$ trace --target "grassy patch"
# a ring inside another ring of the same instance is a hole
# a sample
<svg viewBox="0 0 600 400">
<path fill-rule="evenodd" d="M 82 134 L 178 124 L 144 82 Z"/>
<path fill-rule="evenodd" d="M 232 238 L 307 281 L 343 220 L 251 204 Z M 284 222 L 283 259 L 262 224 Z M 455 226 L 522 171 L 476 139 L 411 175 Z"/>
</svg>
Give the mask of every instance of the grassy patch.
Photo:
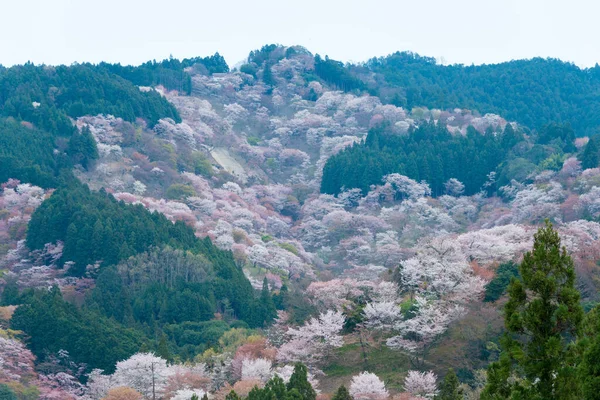
<svg viewBox="0 0 600 400">
<path fill-rule="evenodd" d="M 349 336 L 346 339 L 347 344 L 335 350 L 330 358 L 331 363 L 323 368 L 326 375 L 322 380 L 322 388 L 327 392 L 335 390 L 339 385 L 343 384 L 348 385 L 352 376 L 356 375 L 363 371 L 367 371 L 375 373 L 386 383 L 386 387 L 392 391 L 397 392 L 401 390 L 406 371 L 410 369 L 410 362 L 407 356 L 401 352 L 392 350 L 386 347 L 385 344 L 377 345 L 371 343 L 367 350 L 367 357 L 366 362 L 363 356 L 362 349 L 355 337 Z"/>
</svg>

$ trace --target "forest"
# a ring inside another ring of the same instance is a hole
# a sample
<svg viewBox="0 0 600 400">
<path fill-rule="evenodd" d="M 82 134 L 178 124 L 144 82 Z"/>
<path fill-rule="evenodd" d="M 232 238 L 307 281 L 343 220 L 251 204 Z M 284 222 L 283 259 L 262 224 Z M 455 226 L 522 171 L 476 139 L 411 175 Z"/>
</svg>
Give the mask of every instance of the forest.
<svg viewBox="0 0 600 400">
<path fill-rule="evenodd" d="M 320 192 L 337 195 L 342 191 L 357 188 L 364 193 L 368 192 L 370 187 L 381 182 L 384 176 L 394 173 L 399 173 L 417 181 L 424 181 L 428 183 L 434 196 L 443 195 L 447 190 L 444 185 L 451 178 L 457 179 L 464 184 L 464 194 L 473 195 L 483 188 L 492 172 L 498 177 L 497 187 L 503 186 L 515 178 L 522 179 L 524 171 L 514 168 L 518 161 L 531 167 L 524 173 L 530 173 L 538 164 L 540 169 L 559 169 L 565 153 L 573 152 L 574 133 L 569 125 L 548 125 L 541 128 L 530 149 L 523 149 L 531 145 L 524 141 L 523 133 L 514 130 L 508 123 L 502 133 L 495 133 L 490 129 L 484 136 L 472 128 L 468 129 L 465 136 L 452 136 L 444 126 L 429 123 L 412 130 L 405 137 L 386 133 L 386 125 L 371 129 L 363 144 L 357 144 L 329 158 L 324 168 Z M 488 187 L 489 191 L 497 188 Z"/>
<path fill-rule="evenodd" d="M 359 76 L 364 76 L 366 71 L 375 73 L 375 78 L 366 85 L 399 106 L 410 108 L 417 106 L 446 109 L 457 107 L 475 109 L 482 113 L 496 113 L 533 129 L 553 122 L 571 125 L 578 135 L 589 135 L 597 133 L 600 104 L 597 99 L 600 88 L 600 70 L 598 66 L 587 69 L 581 69 L 573 64 L 556 59 L 545 59 L 515 60 L 498 64 L 482 65 L 440 65 L 434 58 L 421 56 L 410 52 L 398 52 L 385 57 L 373 58 L 361 65 L 349 66 Z"/>
<path fill-rule="evenodd" d="M 600 154 L 594 114 L 596 69 L 583 70 L 558 60 L 533 59 L 473 67 L 440 65 L 433 59 L 403 52 L 357 64 L 345 64 L 298 47 L 270 44 L 251 52 L 239 68 L 230 68 L 221 55 L 147 62 L 138 66 L 105 63 L 52 66 L 26 64 L 0 70 L 0 399 L 171 400 L 396 400 L 598 399 L 600 332 Z"/>
</svg>

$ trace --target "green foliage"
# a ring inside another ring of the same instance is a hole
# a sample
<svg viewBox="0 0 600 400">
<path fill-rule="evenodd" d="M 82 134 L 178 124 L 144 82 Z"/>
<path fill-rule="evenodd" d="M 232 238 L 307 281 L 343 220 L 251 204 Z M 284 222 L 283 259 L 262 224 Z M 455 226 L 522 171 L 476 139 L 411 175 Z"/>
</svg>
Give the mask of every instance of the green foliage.
<svg viewBox="0 0 600 400">
<path fill-rule="evenodd" d="M 258 300 L 256 312 L 256 319 L 264 321 L 272 321 L 277 317 L 277 313 L 275 305 L 274 300 L 269 290 L 268 284 L 266 276 L 263 281 L 262 289 Z"/>
<path fill-rule="evenodd" d="M 220 338 L 231 328 L 227 322 L 218 320 L 211 321 L 197 322 L 185 322 L 178 324 L 165 325 L 164 329 L 172 343 L 177 349 L 179 355 L 185 359 L 191 359 L 198 354 L 202 354 L 206 350 L 213 347 L 218 347 Z"/>
<path fill-rule="evenodd" d="M 464 137 L 451 135 L 442 124 L 425 123 L 409 135 L 401 136 L 386 133 L 386 127 L 382 126 L 371 130 L 364 144 L 355 145 L 329 158 L 324 168 L 320 192 L 338 195 L 342 188 L 360 188 L 365 194 L 373 184 L 380 184 L 383 176 L 392 173 L 399 173 L 418 181 L 424 180 L 428 182 L 435 196 L 444 193 L 444 183 L 450 178 L 456 178 L 465 184 L 465 193 L 469 195 L 478 192 L 486 181 L 489 173 L 495 170 L 504 159 L 509 149 L 503 147 L 502 135 L 482 135 L 472 130 Z"/>
<path fill-rule="evenodd" d="M 262 81 L 268 86 L 272 86 L 276 83 L 274 79 L 273 75 L 271 71 L 271 67 L 269 63 L 265 62 L 263 70 Z"/>
<path fill-rule="evenodd" d="M 509 288 L 509 300 L 505 307 L 505 323 L 507 334 L 502 343 L 503 351 L 499 362 L 491 364 L 488 374 L 489 380 L 481 399 L 509 398 L 511 396 L 528 396 L 523 398 L 560 399 L 579 398 L 574 363 L 570 361 L 573 353 L 573 339 L 580 333 L 583 316 L 579 292 L 574 288 L 575 274 L 573 261 L 561 245 L 559 235 L 548 221 L 535 235 L 533 250 L 525 254 L 519 269 L 522 280 L 512 279 Z M 510 378 L 514 374 L 522 375 L 517 380 Z"/>
<path fill-rule="evenodd" d="M 204 176 L 205 177 L 211 177 L 213 174 L 213 167 L 210 161 L 200 152 L 196 152 L 192 154 L 193 160 L 193 170 L 195 174 Z"/>
<path fill-rule="evenodd" d="M 55 353 L 62 349 L 68 351 L 74 361 L 86 363 L 93 368 L 100 368 L 110 372 L 114 370 L 116 362 L 127 358 L 138 350 L 142 341 L 141 335 L 113 321 L 98 314 L 79 309 L 75 306 L 64 301 L 60 291 L 56 286 L 49 291 L 43 290 L 33 292 L 22 296 L 22 303 L 15 312 L 11 320 L 11 328 L 23 331 L 29 338 L 27 342 L 32 352 L 42 361 L 48 353 Z"/>
<path fill-rule="evenodd" d="M 345 68 L 343 63 L 330 59 L 327 55 L 324 60 L 317 54 L 314 59 L 315 61 L 315 74 L 329 84 L 339 89 L 346 91 L 361 90 L 367 88 L 362 81 L 354 76 Z"/>
<path fill-rule="evenodd" d="M 184 70 L 189 67 L 193 67 L 208 74 L 229 72 L 229 68 L 225 60 L 218 52 L 212 56 L 201 58 L 201 57 L 179 60 L 171 57 L 160 62 L 152 61 L 147 62 L 138 66 L 123 66 L 116 64 L 101 63 L 99 67 L 130 81 L 135 85 L 142 86 L 154 86 L 161 85 L 170 90 L 175 90 L 190 95 L 192 89 L 191 76 Z"/>
<path fill-rule="evenodd" d="M 166 191 L 166 198 L 171 199 L 178 200 L 188 198 L 186 197 L 196 196 L 197 194 L 194 189 L 191 185 L 183 184 L 172 184 Z"/>
<path fill-rule="evenodd" d="M 243 64 L 240 68 L 240 72 L 251 75 L 252 76 L 256 78 L 256 75 L 258 71 L 258 67 L 254 64 L 246 63 L 247 64 Z"/>
<path fill-rule="evenodd" d="M 302 381 L 301 388 L 295 387 L 290 387 L 289 383 L 287 387 L 281 377 L 276 375 L 268 381 L 262 389 L 256 386 L 251 390 L 247 398 L 249 400 L 314 400 L 316 395 L 312 387 L 308 381 Z M 301 367 L 306 368 L 302 364 Z"/>
<path fill-rule="evenodd" d="M 241 399 L 237 394 L 236 392 L 232 390 L 231 392 L 226 395 L 225 400 L 241 400 Z"/>
<path fill-rule="evenodd" d="M 600 114 L 600 101 L 589 98 L 589 93 L 597 93 L 600 87 L 600 67 L 581 69 L 573 64 L 555 59 L 538 58 L 475 66 L 453 65 L 445 66 L 437 64 L 435 59 L 408 52 L 398 52 L 388 56 L 370 59 L 364 66 L 353 66 L 348 69 L 356 75 L 376 74 L 377 86 L 372 88 L 379 92 L 382 99 L 410 109 L 416 106 L 425 106 L 429 108 L 452 109 L 456 107 L 478 110 L 481 114 L 496 113 L 507 119 L 516 121 L 531 128 L 536 128 L 554 121 L 569 123 L 578 135 L 588 135 L 595 132 Z"/>
<path fill-rule="evenodd" d="M 331 400 L 352 400 L 352 398 L 347 388 L 343 385 L 337 389 Z"/>
<path fill-rule="evenodd" d="M 110 114 L 132 122 L 138 117 L 146 119 L 152 127 L 161 118 L 172 118 L 178 122 L 182 121 L 174 107 L 156 91 L 142 92 L 135 84 L 112 73 L 103 67 L 90 64 L 77 64 L 70 66 L 36 66 L 29 63 L 0 70 L 0 115 L 13 117 L 31 122 L 38 127 L 54 135 L 70 136 L 74 132 L 74 128 L 68 117 L 74 118 L 85 115 Z"/>
<path fill-rule="evenodd" d="M 52 135 L 39 129 L 25 126 L 12 118 L 0 118 L 0 181 L 5 182 L 10 178 L 16 179 L 46 188 L 54 187 L 58 184 L 60 168 L 69 166 L 65 158 L 57 158 L 53 151 L 55 147 Z"/>
<path fill-rule="evenodd" d="M 83 128 L 81 132 L 76 132 L 70 137 L 67 153 L 71 158 L 74 164 L 81 164 L 86 169 L 88 169 L 90 162 L 98 158 L 98 152 L 95 140 L 92 135 L 88 127 L 87 126 Z"/>
<path fill-rule="evenodd" d="M 200 241 L 196 238 L 193 230 L 182 222 L 172 223 L 162 214 L 149 212 L 140 205 L 133 206 L 118 202 L 110 195 L 103 191 L 97 192 L 90 191 L 85 185 L 75 184 L 68 187 L 60 188 L 35 211 L 29 224 L 27 239 L 27 244 L 30 249 L 42 249 L 45 243 L 53 243 L 61 239 L 65 244 L 62 260 L 76 262 L 70 273 L 77 276 L 83 275 L 88 264 L 93 264 L 100 259 L 103 265 L 114 265 L 120 260 L 144 251 L 152 246 L 171 244 L 176 248 L 204 250 L 208 252 L 216 251 L 210 242 Z"/>
<path fill-rule="evenodd" d="M 261 141 L 262 140 L 258 137 L 254 136 L 248 136 L 247 139 L 248 144 L 249 144 L 252 146 L 257 146 Z"/>
<path fill-rule="evenodd" d="M 249 63 L 253 63 L 257 65 L 262 65 L 266 62 L 276 63 L 277 62 L 285 57 L 283 50 L 283 46 L 275 44 L 270 44 L 268 45 L 264 45 L 261 49 L 252 51 L 249 53 L 248 60 Z"/>
<path fill-rule="evenodd" d="M 316 392 L 308 381 L 308 375 L 306 366 L 299 363 L 295 365 L 293 373 L 287 385 L 287 391 L 297 390 L 303 400 L 316 400 Z"/>
<path fill-rule="evenodd" d="M 284 242 L 285 243 L 278 243 L 278 246 L 283 249 L 295 255 L 298 255 L 298 251 L 296 247 L 293 244 Z"/>
<path fill-rule="evenodd" d="M 580 160 L 582 163 L 582 168 L 585 169 L 594 168 L 598 167 L 600 162 L 599 155 L 599 150 L 596 141 L 596 137 L 590 137 L 590 138 L 584 149 L 583 153 L 580 156 Z"/>
<path fill-rule="evenodd" d="M 541 170 L 545 170 L 560 171 L 562 167 L 565 160 L 565 157 L 559 154 L 554 154 L 544 160 L 540 163 L 539 168 Z"/>
<path fill-rule="evenodd" d="M 16 279 L 6 279 L 6 283 L 4 286 L 0 300 L 0 305 L 3 306 L 14 305 L 18 304 L 19 294 L 19 289 L 18 284 Z"/>
<path fill-rule="evenodd" d="M 456 374 L 452 368 L 450 368 L 447 373 L 442 383 L 441 382 L 439 393 L 435 396 L 434 400 L 463 400 L 463 392 L 460 387 L 460 382 Z"/>
<path fill-rule="evenodd" d="M 167 340 L 166 335 L 162 335 L 159 341 L 158 347 L 157 348 L 156 355 L 170 362 L 172 361 L 172 357 L 168 344 Z"/>
<path fill-rule="evenodd" d="M 1 383 L 0 384 L 0 400 L 18 400 L 16 394 L 12 391 L 10 387 L 5 384 Z"/>
<path fill-rule="evenodd" d="M 588 312 L 584 320 L 583 329 L 583 333 L 578 343 L 578 348 L 581 359 L 578 369 L 579 380 L 583 397 L 582 398 L 587 400 L 600 399 L 600 306 L 596 306 Z"/>
<path fill-rule="evenodd" d="M 513 278 L 519 277 L 519 266 L 511 261 L 511 262 L 504 263 L 499 266 L 496 272 L 496 276 L 486 285 L 484 301 L 489 302 L 493 302 L 499 299 L 504 294 L 512 279 Z"/>
</svg>

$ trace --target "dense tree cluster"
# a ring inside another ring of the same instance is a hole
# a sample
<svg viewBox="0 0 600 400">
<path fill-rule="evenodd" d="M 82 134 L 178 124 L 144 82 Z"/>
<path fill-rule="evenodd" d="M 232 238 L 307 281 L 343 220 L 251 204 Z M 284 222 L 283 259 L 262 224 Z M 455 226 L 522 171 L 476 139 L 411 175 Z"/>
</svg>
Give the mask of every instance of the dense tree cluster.
<svg viewBox="0 0 600 400">
<path fill-rule="evenodd" d="M 535 58 L 530 60 L 519 60 L 495 64 L 475 66 L 453 65 L 443 66 L 430 57 L 423 57 L 411 52 L 397 52 L 386 57 L 374 58 L 362 65 L 350 68 L 359 76 L 365 76 L 365 81 L 369 80 L 367 72 L 376 74 L 375 82 L 369 83 L 387 100 L 404 107 L 426 106 L 431 108 L 452 109 L 457 107 L 475 109 L 482 113 L 496 113 L 533 129 L 552 122 L 570 123 L 578 135 L 595 134 L 600 116 L 600 103 L 592 96 L 600 89 L 600 67 L 581 69 L 573 64 L 554 59 Z"/>
<path fill-rule="evenodd" d="M 131 206 L 120 203 L 110 195 L 103 191 L 99 192 L 90 191 L 87 186 L 78 184 L 59 189 L 35 211 L 30 222 L 27 240 L 28 247 L 32 249 L 42 249 L 45 243 L 53 243 L 60 240 L 65 243 L 62 262 L 68 261 L 75 262 L 70 274 L 77 276 L 84 275 L 87 266 L 100 262 L 102 266 L 113 265 L 121 260 L 142 252 L 152 247 L 171 243 L 174 247 L 189 250 L 194 249 L 219 257 L 220 253 L 208 242 L 198 240 L 195 236 L 193 230 L 180 221 L 174 224 L 163 215 L 149 212 L 141 205 Z"/>
<path fill-rule="evenodd" d="M 508 151 L 519 139 L 512 129 L 505 129 L 505 133 L 497 136 L 480 134 L 473 129 L 465 137 L 453 135 L 443 126 L 426 123 L 406 136 L 386 134 L 385 126 L 371 130 L 364 144 L 355 145 L 330 158 L 324 168 L 321 188 L 321 192 L 338 195 L 343 189 L 359 188 L 366 194 L 371 185 L 379 184 L 383 176 L 393 173 L 399 173 L 417 181 L 428 181 L 434 195 L 442 195 L 445 190 L 444 183 L 453 178 L 457 179 L 465 185 L 465 194 L 469 195 L 478 192 L 486 181 L 489 173 L 495 170 L 504 159 Z"/>
<path fill-rule="evenodd" d="M 137 117 L 146 119 L 150 125 L 154 125 L 161 118 L 171 118 L 177 121 L 181 120 L 176 109 L 155 91 L 142 92 L 133 83 L 114 74 L 101 67 L 88 64 L 80 64 L 69 66 L 36 66 L 31 63 L 7 68 L 0 68 L 0 115 L 13 117 L 33 123 L 38 127 L 56 135 L 70 136 L 74 129 L 68 117 L 79 117 L 85 115 L 110 114 L 133 122 Z"/>
<path fill-rule="evenodd" d="M 126 205 L 105 192 L 93 192 L 83 185 L 74 185 L 58 190 L 36 210 L 29 225 L 28 246 L 32 249 L 42 249 L 45 243 L 64 242 L 64 249 L 60 262 L 74 262 L 68 273 L 78 276 L 88 273 L 95 273 L 93 266 L 99 264 L 101 271 L 99 279 L 99 295 L 103 296 L 112 291 L 117 297 L 122 295 L 119 286 L 124 285 L 131 290 L 130 299 L 138 310 L 138 319 L 149 324 L 160 314 L 163 322 L 201 321 L 210 319 L 215 310 L 215 300 L 229 299 L 235 315 L 253 326 L 260 326 L 274 317 L 274 308 L 268 287 L 263 288 L 264 294 L 259 307 L 255 307 L 253 290 L 240 268 L 236 265 L 231 253 L 216 248 L 209 239 L 197 239 L 192 228 L 180 221 L 173 223 L 162 214 L 150 212 L 140 205 Z M 122 305 L 117 298 L 100 302 L 109 316 L 116 317 Z M 126 259 L 119 267 L 119 275 L 103 267 L 114 265 Z M 158 249 L 168 244 L 173 249 Z M 126 319 L 126 315 L 120 315 L 120 320 Z M 165 303 L 167 298 L 174 304 Z M 145 298 L 151 299 L 150 305 Z"/>
<path fill-rule="evenodd" d="M 425 122 L 415 129 L 410 129 L 407 135 L 398 135 L 391 133 L 388 124 L 382 124 L 371 129 L 365 141 L 347 148 L 328 159 L 324 166 L 320 192 L 336 195 L 345 190 L 359 187 L 366 194 L 373 185 L 380 184 L 384 176 L 393 173 L 405 175 L 414 180 L 427 182 L 431 188 L 433 196 L 456 193 L 470 195 L 480 192 L 492 193 L 499 187 L 508 183 L 513 179 L 524 181 L 535 171 L 549 170 L 557 171 L 561 169 L 567 153 L 575 152 L 573 129 L 568 125 L 548 124 L 526 139 L 522 131 L 507 123 L 503 130 L 489 128 L 483 133 L 478 132 L 473 126 L 469 126 L 465 135 L 451 133 L 443 123 Z"/>
<path fill-rule="evenodd" d="M 43 187 L 55 187 L 58 183 L 58 177 L 61 167 L 67 167 L 69 163 L 66 157 L 57 157 L 54 153 L 55 144 L 52 135 L 42 130 L 20 123 L 12 118 L 0 118 L 0 181 L 4 182 L 12 178 Z"/>
<path fill-rule="evenodd" d="M 328 84 L 340 90 L 349 91 L 360 90 L 365 89 L 365 84 L 359 79 L 354 76 L 345 68 L 343 63 L 333 60 L 326 56 L 324 59 L 317 55 L 315 57 L 315 74 Z"/>
<path fill-rule="evenodd" d="M 29 337 L 28 344 L 32 352 L 43 361 L 47 355 L 56 353 L 60 350 L 67 350 L 76 362 L 85 363 L 91 366 L 112 371 L 117 361 L 128 357 L 140 348 L 143 336 L 131 329 L 127 329 L 113 320 L 85 310 L 80 310 L 76 306 L 65 301 L 58 287 L 54 287 L 49 291 L 40 291 L 26 292 L 21 296 L 20 305 L 11 320 L 11 327 L 24 332 Z"/>
<path fill-rule="evenodd" d="M 229 72 L 229 67 L 224 59 L 218 52 L 212 56 L 188 58 L 181 60 L 171 57 L 160 62 L 154 61 L 149 61 L 138 66 L 123 66 L 119 64 L 100 63 L 98 67 L 104 69 L 129 81 L 138 86 L 152 86 L 161 85 L 170 90 L 176 90 L 189 95 L 192 89 L 191 76 L 185 70 L 186 68 L 193 67 L 197 70 L 208 74 Z"/>
</svg>

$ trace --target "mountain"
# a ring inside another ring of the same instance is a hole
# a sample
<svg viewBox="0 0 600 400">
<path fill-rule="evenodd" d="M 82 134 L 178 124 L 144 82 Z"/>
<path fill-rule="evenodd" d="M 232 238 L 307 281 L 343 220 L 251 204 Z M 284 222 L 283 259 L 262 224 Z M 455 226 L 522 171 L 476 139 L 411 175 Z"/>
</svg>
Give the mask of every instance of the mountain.
<svg viewBox="0 0 600 400">
<path fill-rule="evenodd" d="M 597 303 L 600 226 L 598 149 L 594 133 L 595 69 L 583 70 L 559 61 L 535 59 L 481 67 L 443 66 L 415 54 L 399 53 L 358 65 L 345 65 L 297 46 L 269 45 L 249 53 L 248 62 L 231 71 L 220 55 L 146 63 L 136 67 L 102 63 L 55 67 L 27 65 L 0 69 L 0 287 L 0 353 L 10 355 L 0 369 L 0 381 L 20 399 L 37 392 L 44 398 L 105 398 L 109 390 L 128 385 L 149 398 L 147 376 L 159 384 L 160 397 L 188 399 L 191 389 L 224 397 L 232 388 L 244 397 L 276 373 L 308 399 L 313 397 L 309 385 L 331 394 L 340 384 L 350 385 L 350 395 L 381 398 L 414 388 L 413 382 L 432 385 L 452 367 L 471 394 L 482 389 L 482 370 L 499 358 L 506 289 L 545 218 L 552 221 L 575 264 L 576 286 L 588 311 Z M 293 363 L 303 362 L 309 369 L 292 378 Z"/>
</svg>

